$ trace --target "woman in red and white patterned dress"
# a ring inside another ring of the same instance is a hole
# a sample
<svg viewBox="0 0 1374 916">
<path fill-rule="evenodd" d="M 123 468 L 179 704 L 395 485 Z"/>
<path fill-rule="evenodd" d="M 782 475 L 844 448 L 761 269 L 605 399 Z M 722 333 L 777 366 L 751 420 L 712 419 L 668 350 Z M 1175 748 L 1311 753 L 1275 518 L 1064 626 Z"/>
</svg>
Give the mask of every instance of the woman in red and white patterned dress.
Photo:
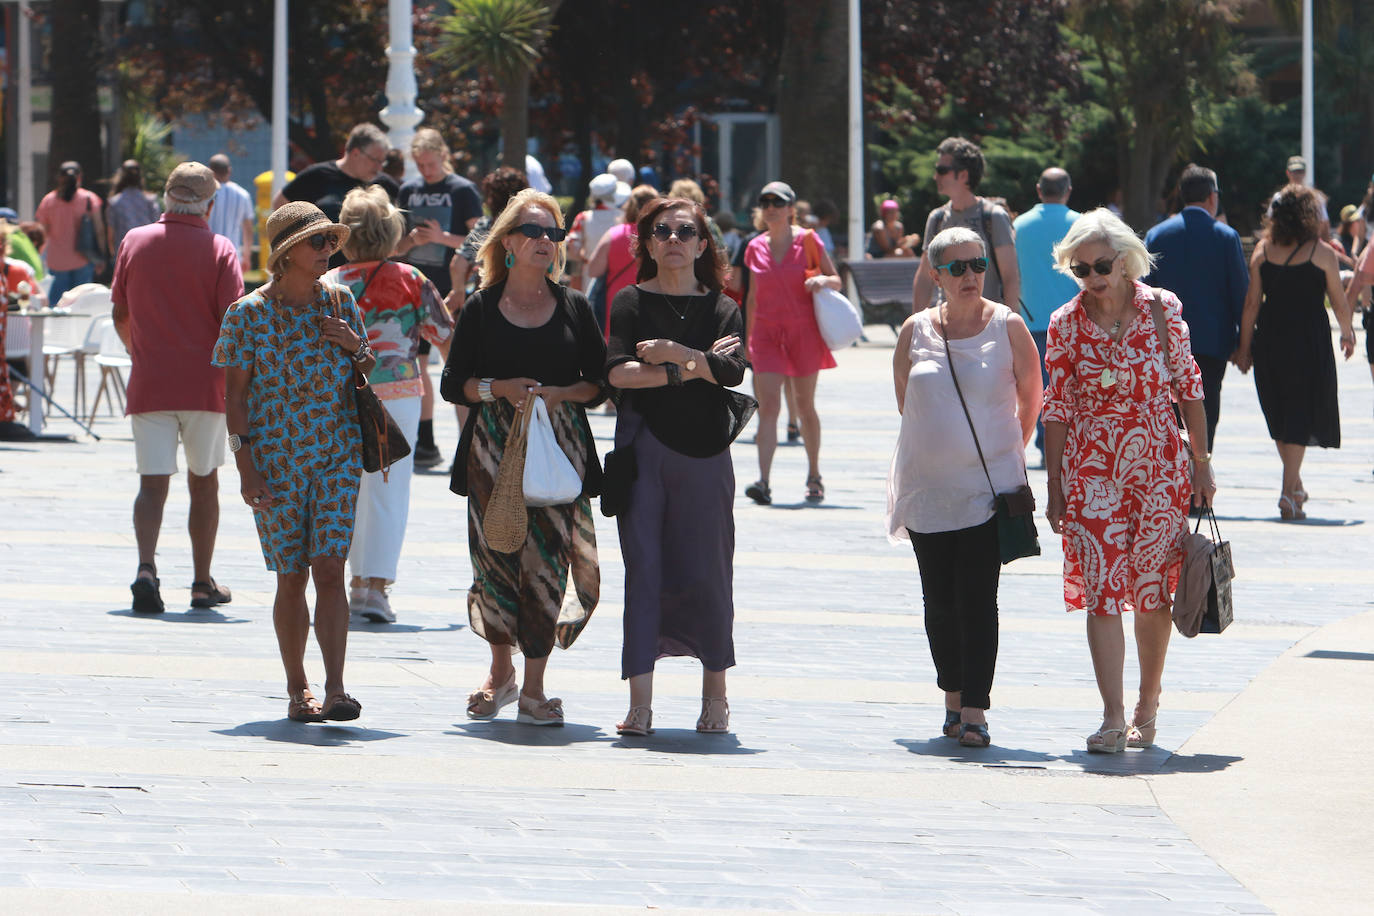
<svg viewBox="0 0 1374 916">
<path fill-rule="evenodd" d="M 1049 479 L 1047 517 L 1052 530 L 1063 537 L 1066 608 L 1086 610 L 1088 643 L 1104 708 L 1102 727 L 1086 740 L 1088 752 L 1112 753 L 1153 744 L 1163 667 L 1171 629 L 1171 605 L 1180 570 L 1189 503 L 1209 504 L 1216 490 L 1208 454 L 1201 374 L 1191 354 L 1189 334 L 1177 297 L 1164 290 L 1161 297 L 1168 339 L 1167 362 L 1152 315 L 1153 290 L 1137 280 L 1152 267 L 1150 253 L 1125 223 L 1103 208 L 1081 216 L 1053 252 L 1059 269 L 1076 277 L 1084 291 L 1053 314 L 1048 331 L 1046 361 L 1049 378 L 1043 415 Z M 1141 676 L 1138 701 L 1131 724 L 1125 720 L 1122 682 L 1125 651 L 1121 614 L 1136 610 L 1134 625 Z M 1171 408 L 1171 390 L 1179 402 L 1192 447 L 1191 464 Z"/>
</svg>

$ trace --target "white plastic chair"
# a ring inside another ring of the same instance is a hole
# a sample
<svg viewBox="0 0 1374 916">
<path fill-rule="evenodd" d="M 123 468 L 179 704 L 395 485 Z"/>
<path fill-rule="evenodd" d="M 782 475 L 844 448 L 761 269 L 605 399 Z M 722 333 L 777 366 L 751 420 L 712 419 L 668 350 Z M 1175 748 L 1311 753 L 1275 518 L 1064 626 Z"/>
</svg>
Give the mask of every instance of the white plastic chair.
<svg viewBox="0 0 1374 916">
<path fill-rule="evenodd" d="M 32 369 L 29 365 L 30 323 L 29 318 L 10 313 L 7 317 L 3 359 L 10 361 L 22 361 L 25 376 L 31 377 Z M 16 411 L 22 413 L 28 409 L 28 387 L 11 374 L 11 386 L 14 397 Z"/>
<path fill-rule="evenodd" d="M 71 357 L 74 364 L 74 372 L 72 410 L 78 416 L 84 413 L 86 376 L 85 371 L 86 357 L 99 352 L 99 332 L 96 327 L 102 318 L 109 318 L 108 310 L 103 314 L 93 315 L 89 321 L 82 320 L 85 313 L 74 313 L 72 318 L 48 319 L 45 325 L 43 353 L 45 360 L 45 377 L 47 389 L 50 395 L 55 391 L 58 368 L 62 357 Z"/>
<path fill-rule="evenodd" d="M 93 359 L 101 371 L 100 384 L 94 399 L 88 424 L 93 423 L 103 394 L 106 398 L 107 404 L 113 415 L 114 399 L 118 399 L 120 414 L 124 412 L 125 396 L 125 385 L 122 372 L 132 367 L 132 362 L 122 341 L 119 337 L 112 319 L 108 316 L 102 316 L 105 320 L 101 331 L 99 351 Z"/>
</svg>

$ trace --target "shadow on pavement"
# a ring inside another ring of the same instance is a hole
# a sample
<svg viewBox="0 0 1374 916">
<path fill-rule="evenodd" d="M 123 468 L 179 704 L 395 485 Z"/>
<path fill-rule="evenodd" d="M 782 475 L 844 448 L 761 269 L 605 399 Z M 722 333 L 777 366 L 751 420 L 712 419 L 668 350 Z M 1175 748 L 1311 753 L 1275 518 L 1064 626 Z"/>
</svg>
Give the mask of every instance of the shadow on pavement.
<svg viewBox="0 0 1374 916">
<path fill-rule="evenodd" d="M 1369 661 L 1374 661 L 1374 653 L 1328 650 L 1315 650 L 1305 654 L 1305 658 L 1346 660 Z"/>
<path fill-rule="evenodd" d="M 564 726 L 541 726 L 527 725 L 508 720 L 484 720 L 454 723 L 456 731 L 446 731 L 445 734 L 481 739 L 514 746 L 529 747 L 562 747 L 579 743 L 603 741 L 609 740 L 611 736 L 595 726 L 564 722 Z"/>
<path fill-rule="evenodd" d="M 847 505 L 829 502 L 824 502 L 817 504 L 803 501 L 792 503 L 780 503 L 775 501 L 770 505 L 764 508 L 783 510 L 824 510 L 831 509 L 838 510 L 842 509 L 849 510 L 859 509 L 859 506 Z"/>
<path fill-rule="evenodd" d="M 737 736 L 733 734 L 701 734 L 692 729 L 672 729 L 656 728 L 653 734 L 645 736 L 619 736 L 615 746 L 661 753 L 699 755 L 720 755 L 725 756 L 762 754 L 768 752 L 763 749 L 745 747 L 741 745 Z"/>
<path fill-rule="evenodd" d="M 945 737 L 924 740 L 914 739 L 895 739 L 894 743 L 917 755 L 987 766 L 1026 767 L 1043 766 L 1063 759 L 1053 755 L 1032 751 L 998 746 L 994 735 L 993 744 L 986 748 L 971 748 L 960 745 L 957 740 Z"/>
<path fill-rule="evenodd" d="M 366 632 L 386 634 L 391 633 L 435 633 L 454 632 L 465 628 L 465 624 L 452 624 L 442 627 L 426 627 L 415 625 L 392 623 L 375 623 L 354 618 L 350 620 L 349 632 Z"/>
<path fill-rule="evenodd" d="M 198 624 L 239 624 L 252 622 L 248 618 L 228 617 L 214 609 L 190 609 L 183 611 L 169 611 L 159 614 L 135 614 L 130 608 L 107 611 L 110 616 L 122 616 L 142 620 Z"/>
<path fill-rule="evenodd" d="M 323 747 L 337 747 L 348 746 L 358 743 L 405 737 L 405 734 L 358 727 L 344 726 L 325 723 L 303 723 L 284 719 L 249 722 L 230 729 L 212 730 L 217 734 L 233 737 L 262 738 L 271 741 Z"/>
<path fill-rule="evenodd" d="M 1235 756 L 1228 756 L 1209 754 L 1185 755 L 1174 754 L 1169 757 L 1160 770 L 1160 775 L 1168 775 L 1176 773 L 1211 773 L 1221 771 L 1245 758 Z"/>
</svg>

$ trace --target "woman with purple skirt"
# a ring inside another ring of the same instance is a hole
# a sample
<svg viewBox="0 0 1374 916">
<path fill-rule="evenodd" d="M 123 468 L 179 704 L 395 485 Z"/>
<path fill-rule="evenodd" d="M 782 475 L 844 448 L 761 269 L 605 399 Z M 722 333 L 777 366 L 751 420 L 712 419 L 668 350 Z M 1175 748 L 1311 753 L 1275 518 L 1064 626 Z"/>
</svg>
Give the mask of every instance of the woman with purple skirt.
<svg viewBox="0 0 1374 916">
<path fill-rule="evenodd" d="M 608 380 L 620 393 L 614 459 L 608 456 L 608 480 L 613 473 L 625 485 L 626 503 L 618 508 L 618 525 L 625 570 L 624 642 L 621 675 L 630 682 L 630 711 L 616 729 L 622 736 L 652 733 L 652 679 L 656 659 L 667 656 L 693 656 L 703 664 L 702 712 L 695 728 L 702 733 L 724 733 L 729 727 L 724 672 L 735 664 L 733 642 L 734 471 L 728 447 L 754 405 L 751 399 L 724 389 L 741 384 L 747 364 L 739 347 L 743 324 L 737 305 L 722 293 L 725 264 L 709 234 L 706 213 L 686 198 L 658 200 L 641 215 L 637 227 L 638 282 L 617 294 L 612 304 L 607 369 Z"/>
</svg>

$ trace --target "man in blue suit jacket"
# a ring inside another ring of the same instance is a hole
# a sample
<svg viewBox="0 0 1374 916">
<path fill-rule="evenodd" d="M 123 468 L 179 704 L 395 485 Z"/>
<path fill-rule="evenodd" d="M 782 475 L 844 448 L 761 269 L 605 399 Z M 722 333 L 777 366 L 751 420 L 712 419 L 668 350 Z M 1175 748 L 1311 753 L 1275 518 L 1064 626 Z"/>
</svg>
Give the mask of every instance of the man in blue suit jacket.
<svg viewBox="0 0 1374 916">
<path fill-rule="evenodd" d="M 1237 344 L 1241 314 L 1250 278 L 1237 231 L 1216 220 L 1219 198 L 1216 172 L 1190 163 L 1180 178 L 1179 191 L 1184 207 L 1180 213 L 1156 225 L 1146 234 L 1145 245 L 1158 260 L 1146 282 L 1173 291 L 1182 301 L 1184 318 L 1190 329 L 1192 351 L 1203 378 L 1209 452 L 1212 448 L 1219 415 L 1220 393 L 1227 363 Z"/>
</svg>

